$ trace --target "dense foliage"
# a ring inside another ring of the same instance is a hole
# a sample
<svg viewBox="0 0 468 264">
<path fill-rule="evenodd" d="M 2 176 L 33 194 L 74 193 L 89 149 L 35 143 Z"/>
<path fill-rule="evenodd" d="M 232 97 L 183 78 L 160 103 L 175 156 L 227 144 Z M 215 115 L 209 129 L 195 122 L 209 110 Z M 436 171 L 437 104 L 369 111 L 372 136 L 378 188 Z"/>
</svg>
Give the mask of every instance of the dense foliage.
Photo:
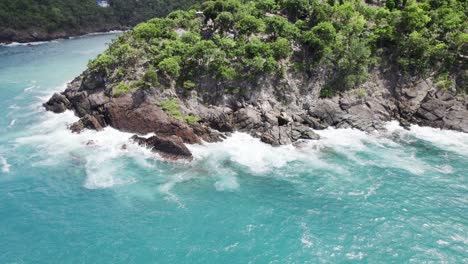
<svg viewBox="0 0 468 264">
<path fill-rule="evenodd" d="M 7 28 L 19 30 L 23 30 L 32 28 L 41 29 L 51 32 L 61 30 L 70 30 L 95 27 L 102 24 L 128 26 L 132 26 L 139 22 L 144 21 L 157 16 L 164 16 L 175 9 L 186 8 L 200 1 L 194 0 L 173 0 L 169 1 L 159 0 L 109 0 L 110 7 L 104 8 L 97 5 L 95 0 L 5 0 L 0 2 L 0 29 Z"/>
<path fill-rule="evenodd" d="M 365 4 L 360 1 L 272 0 L 245 1 L 239 0 L 217 0 L 204 2 L 196 9 L 172 12 L 165 18 L 154 18 L 135 27 L 133 31 L 122 36 L 112 44 L 107 51 L 89 64 L 91 70 L 107 74 L 110 79 L 129 82 L 135 85 L 142 82 L 143 76 L 125 74 L 134 68 L 143 67 L 156 76 L 151 84 L 143 80 L 150 87 L 172 83 L 189 91 L 198 87 L 201 79 L 208 78 L 223 84 L 224 92 L 235 93 L 241 92 L 239 85 L 242 81 L 268 76 L 284 79 L 285 69 L 294 69 L 301 73 L 311 75 L 320 67 L 332 69 L 333 75 L 322 91 L 322 96 L 330 96 L 337 90 L 355 87 L 367 79 L 370 67 L 395 67 L 402 74 L 421 77 L 432 75 L 449 86 L 456 87 L 450 80 L 454 73 L 466 72 L 466 59 L 468 47 L 467 16 L 468 6 L 465 1 L 445 0 L 403 1 L 389 0 L 381 6 Z M 466 79 L 466 74 L 462 74 L 462 79 Z"/>
</svg>

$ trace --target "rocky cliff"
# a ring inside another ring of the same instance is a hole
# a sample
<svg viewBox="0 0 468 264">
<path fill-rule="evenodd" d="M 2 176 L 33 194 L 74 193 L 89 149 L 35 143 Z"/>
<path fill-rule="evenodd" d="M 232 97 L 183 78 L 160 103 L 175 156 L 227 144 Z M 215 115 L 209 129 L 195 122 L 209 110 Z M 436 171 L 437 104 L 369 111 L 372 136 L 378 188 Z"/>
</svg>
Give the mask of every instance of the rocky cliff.
<svg viewBox="0 0 468 264">
<path fill-rule="evenodd" d="M 71 108 L 81 119 L 70 128 L 77 132 L 85 128 L 99 129 L 107 125 L 139 135 L 133 139 L 170 158 L 191 158 L 183 143 L 195 144 L 220 140 L 231 131 L 244 131 L 271 145 L 291 144 L 301 140 L 311 140 L 319 138 L 313 131 L 331 126 L 342 128 L 349 127 L 369 131 L 382 129 L 384 122 L 396 119 L 404 126 L 415 124 L 468 132 L 467 82 L 468 78 L 466 48 L 466 15 L 459 11 L 468 8 L 462 3 L 440 6 L 434 3 L 411 2 L 397 6 L 376 7 L 359 1 L 338 3 L 334 1 L 260 1 L 216 0 L 202 3 L 199 8 L 186 11 L 175 11 L 164 18 L 155 18 L 140 24 L 114 41 L 106 51 L 88 64 L 88 70 L 72 82 L 63 94 L 56 94 L 44 106 L 57 113 Z M 443 14 L 450 14 L 453 18 L 448 25 Z M 152 138 L 141 138 L 146 133 L 156 133 Z"/>
<path fill-rule="evenodd" d="M 413 81 L 397 77 L 391 74 L 374 71 L 369 79 L 356 89 L 347 91 L 330 98 L 319 98 L 322 76 L 304 78 L 289 74 L 279 82 L 273 78 L 261 79 L 253 86 L 248 88 L 246 94 L 228 95 L 215 95 L 219 87 L 207 85 L 196 91 L 182 95 L 175 88 L 162 90 L 140 90 L 117 96 L 113 95 L 113 87 L 109 86 L 104 77 L 86 72 L 71 82 L 63 93 L 54 95 L 44 106 L 48 110 L 59 113 L 69 109 L 74 111 L 81 119 L 70 127 L 74 133 L 86 128 L 99 130 L 106 126 L 111 126 L 120 130 L 137 134 L 133 139 L 140 144 L 146 145 L 170 159 L 191 158 L 191 154 L 183 143 L 198 144 L 204 141 L 211 142 L 222 140 L 229 132 L 236 131 L 246 132 L 268 144 L 277 145 L 291 144 L 300 140 L 314 140 L 320 137 L 312 131 L 329 127 L 352 128 L 368 131 L 383 129 L 384 121 L 399 120 L 402 125 L 416 124 L 444 129 L 450 129 L 468 133 L 468 97 L 455 95 L 436 86 L 431 79 Z M 196 116 L 197 120 L 193 122 L 185 122 L 173 116 L 161 106 L 161 102 L 176 99 L 182 115 Z M 155 136 L 146 139 L 140 136 L 155 132 Z"/>
</svg>

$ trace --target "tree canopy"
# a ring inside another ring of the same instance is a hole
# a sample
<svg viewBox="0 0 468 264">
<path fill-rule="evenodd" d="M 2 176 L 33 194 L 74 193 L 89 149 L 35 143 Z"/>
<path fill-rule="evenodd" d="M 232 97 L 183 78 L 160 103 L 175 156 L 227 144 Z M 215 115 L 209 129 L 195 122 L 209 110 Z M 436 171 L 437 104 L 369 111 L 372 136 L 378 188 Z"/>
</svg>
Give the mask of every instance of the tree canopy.
<svg viewBox="0 0 468 264">
<path fill-rule="evenodd" d="M 462 83 L 466 83 L 466 70 L 468 43 L 468 22 L 467 17 L 468 5 L 465 1 L 447 0 L 400 1 L 390 0 L 379 6 L 366 4 L 360 1 L 274 0 L 214 0 L 205 2 L 187 11 L 176 11 L 163 18 L 154 19 L 136 26 L 133 31 L 122 36 L 112 44 L 108 51 L 89 64 L 91 71 L 105 69 L 111 79 L 122 78 L 120 73 L 133 67 L 150 65 L 161 81 L 167 77 L 183 88 L 197 89 L 201 75 L 222 82 L 225 92 L 239 91 L 236 81 L 251 80 L 266 76 L 282 78 L 286 65 L 296 65 L 295 69 L 306 75 L 321 67 L 331 68 L 335 74 L 330 81 L 330 85 L 334 90 L 353 88 L 365 81 L 372 67 L 395 67 L 403 74 L 415 76 L 449 76 L 461 73 Z M 122 64 L 121 59 L 139 52 L 139 61 Z M 129 45 L 129 48 L 121 49 L 122 45 Z M 115 52 L 119 49 L 128 55 Z M 131 76 L 136 79 L 143 77 Z M 199 11 L 203 12 L 202 18 Z"/>
</svg>

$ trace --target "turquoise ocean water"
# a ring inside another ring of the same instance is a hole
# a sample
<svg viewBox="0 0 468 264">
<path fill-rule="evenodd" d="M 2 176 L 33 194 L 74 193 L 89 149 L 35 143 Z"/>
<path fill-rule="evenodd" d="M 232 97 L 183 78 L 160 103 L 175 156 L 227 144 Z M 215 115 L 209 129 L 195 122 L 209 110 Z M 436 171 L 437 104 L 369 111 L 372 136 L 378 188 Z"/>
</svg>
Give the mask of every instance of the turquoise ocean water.
<svg viewBox="0 0 468 264">
<path fill-rule="evenodd" d="M 0 46 L 0 201 L 0 263 L 468 263 L 468 135 L 460 133 L 413 126 L 410 131 L 404 131 L 394 123 L 388 123 L 389 133 L 367 134 L 356 130 L 330 129 L 319 132 L 323 140 L 305 143 L 299 150 L 289 146 L 274 148 L 238 132 L 222 143 L 190 146 L 196 159 L 190 163 L 166 163 L 148 151 L 127 142 L 130 135 L 108 128 L 102 132 L 87 131 L 78 135 L 70 133 L 65 127 L 78 119 L 70 112 L 57 115 L 45 112 L 40 105 L 54 92 L 63 90 L 66 83 L 83 71 L 87 62 L 105 49 L 106 45 L 116 35 L 108 34 L 52 42 L 29 46 Z M 124 144 L 129 145 L 125 151 L 120 147 Z"/>
</svg>

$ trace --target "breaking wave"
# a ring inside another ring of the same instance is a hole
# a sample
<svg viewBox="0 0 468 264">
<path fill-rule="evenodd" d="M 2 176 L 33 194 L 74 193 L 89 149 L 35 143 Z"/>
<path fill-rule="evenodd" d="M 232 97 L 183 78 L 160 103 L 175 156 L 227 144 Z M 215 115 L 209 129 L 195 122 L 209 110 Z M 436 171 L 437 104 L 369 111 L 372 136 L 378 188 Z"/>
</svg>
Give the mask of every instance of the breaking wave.
<svg viewBox="0 0 468 264">
<path fill-rule="evenodd" d="M 10 168 L 11 166 L 4 157 L 0 156 L 0 164 L 2 165 L 2 169 L 0 170 L 4 173 L 6 173 L 10 172 Z"/>
</svg>

